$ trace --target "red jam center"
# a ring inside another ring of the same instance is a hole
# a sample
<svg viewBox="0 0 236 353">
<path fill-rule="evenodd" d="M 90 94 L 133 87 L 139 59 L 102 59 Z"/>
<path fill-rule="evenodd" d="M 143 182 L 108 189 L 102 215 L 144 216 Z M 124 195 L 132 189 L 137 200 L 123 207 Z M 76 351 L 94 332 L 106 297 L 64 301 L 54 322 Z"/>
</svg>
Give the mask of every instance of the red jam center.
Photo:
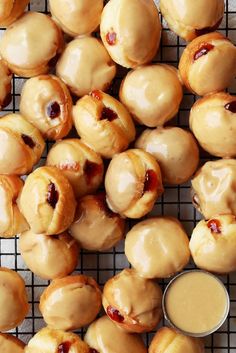
<svg viewBox="0 0 236 353">
<path fill-rule="evenodd" d="M 207 225 L 209 229 L 210 229 L 212 233 L 215 233 L 220 234 L 221 232 L 221 225 L 220 221 L 216 219 L 211 219 L 213 220 L 208 221 Z"/>
<path fill-rule="evenodd" d="M 118 215 L 115 213 L 111 210 L 109 208 L 106 201 L 106 194 L 103 192 L 102 192 L 97 195 L 96 196 L 96 200 L 98 204 L 100 209 L 110 218 L 116 217 Z"/>
<path fill-rule="evenodd" d="M 57 102 L 54 102 L 50 103 L 47 107 L 47 115 L 52 119 L 54 119 L 60 116 L 61 111 L 60 106 Z"/>
<path fill-rule="evenodd" d="M 236 101 L 231 101 L 233 102 L 228 103 L 224 106 L 226 110 L 228 110 L 233 113 L 236 113 Z"/>
<path fill-rule="evenodd" d="M 101 114 L 101 119 L 105 119 L 111 122 L 112 121 L 118 118 L 118 115 L 111 109 L 107 107 L 104 107 Z"/>
<path fill-rule="evenodd" d="M 67 341 L 65 342 L 64 342 L 58 346 L 58 352 L 56 353 L 69 353 L 70 348 L 71 346 L 71 342 Z"/>
<path fill-rule="evenodd" d="M 200 36 L 206 34 L 210 32 L 214 32 L 219 26 L 222 21 L 223 18 L 220 18 L 219 22 L 218 20 L 217 22 L 214 26 L 210 27 L 206 27 L 201 29 L 195 29 L 195 32 L 197 36 Z"/>
<path fill-rule="evenodd" d="M 55 208 L 58 201 L 59 197 L 58 191 L 56 189 L 55 184 L 51 182 L 48 186 L 47 197 L 47 201 L 53 209 L 54 208 Z"/>
<path fill-rule="evenodd" d="M 21 136 L 25 144 L 28 145 L 32 150 L 35 146 L 35 143 L 31 137 L 27 135 L 23 134 Z"/>
<path fill-rule="evenodd" d="M 147 170 L 145 177 L 145 179 L 143 193 L 148 192 L 154 191 L 156 190 L 158 185 L 158 181 L 156 173 L 152 170 Z"/>
<path fill-rule="evenodd" d="M 95 177 L 100 174 L 101 174 L 102 170 L 102 165 L 92 162 L 88 160 L 87 160 L 84 166 L 84 172 L 87 178 L 87 181 L 89 185 Z"/>
<path fill-rule="evenodd" d="M 215 46 L 209 43 L 203 43 L 198 51 L 197 50 L 194 56 L 194 59 L 195 61 L 202 57 L 202 56 L 207 55 L 209 51 L 211 51 L 214 47 Z"/>
<path fill-rule="evenodd" d="M 121 315 L 119 311 L 111 306 L 108 306 L 107 309 L 107 315 L 114 321 L 119 322 L 117 323 L 122 323 L 124 321 L 124 317 Z"/>
<path fill-rule="evenodd" d="M 89 353 L 99 353 L 96 349 L 90 348 Z"/>
<path fill-rule="evenodd" d="M 117 36 L 115 32 L 108 32 L 106 36 L 106 40 L 108 44 L 112 46 L 116 44 Z"/>
<path fill-rule="evenodd" d="M 90 95 L 94 98 L 98 100 L 102 100 L 102 92 L 98 90 L 95 90 L 91 92 Z"/>
</svg>

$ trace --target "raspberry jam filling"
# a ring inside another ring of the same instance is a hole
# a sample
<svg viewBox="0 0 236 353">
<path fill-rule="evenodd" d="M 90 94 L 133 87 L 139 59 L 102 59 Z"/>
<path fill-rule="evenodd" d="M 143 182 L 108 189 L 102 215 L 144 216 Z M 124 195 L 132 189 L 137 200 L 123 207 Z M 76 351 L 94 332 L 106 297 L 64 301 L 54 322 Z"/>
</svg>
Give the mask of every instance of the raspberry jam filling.
<svg viewBox="0 0 236 353">
<path fill-rule="evenodd" d="M 194 59 L 195 61 L 202 57 L 203 56 L 207 55 L 209 51 L 210 51 L 214 49 L 214 45 L 213 45 L 209 43 L 203 43 L 199 49 L 199 50 L 195 52 Z"/>
<path fill-rule="evenodd" d="M 108 306 L 107 309 L 107 315 L 114 321 L 119 322 L 117 323 L 122 323 L 124 321 L 124 317 L 121 315 L 119 311 L 111 306 Z"/>
<path fill-rule="evenodd" d="M 34 148 L 36 144 L 35 143 L 31 137 L 27 135 L 23 134 L 22 133 L 21 137 L 25 144 L 27 145 L 32 149 Z"/>
<path fill-rule="evenodd" d="M 106 39 L 107 43 L 111 46 L 115 45 L 117 41 L 117 34 L 114 32 L 108 32 L 106 35 Z"/>
<path fill-rule="evenodd" d="M 118 118 L 118 116 L 111 108 L 105 107 L 104 107 L 101 114 L 101 118 L 102 120 L 105 119 L 111 122 L 112 121 Z"/>
<path fill-rule="evenodd" d="M 213 220 L 208 221 L 207 225 L 209 229 L 210 229 L 212 233 L 221 234 L 221 225 L 220 221 L 216 219 L 211 219 Z"/>
<path fill-rule="evenodd" d="M 58 346 L 58 352 L 56 353 L 69 353 L 70 348 L 71 346 L 71 342 L 67 341 L 62 343 Z"/>
<path fill-rule="evenodd" d="M 98 100 L 102 100 L 102 92 L 98 90 L 95 90 L 91 92 L 90 95 L 94 98 Z"/>
<path fill-rule="evenodd" d="M 47 197 L 47 201 L 54 210 L 55 208 L 59 198 L 59 194 L 54 183 L 50 182 L 50 184 L 48 186 Z"/>
<path fill-rule="evenodd" d="M 224 106 L 226 110 L 228 110 L 233 113 L 236 113 L 236 101 L 231 101 L 233 102 L 228 103 Z"/>
<path fill-rule="evenodd" d="M 47 107 L 47 115 L 52 119 L 54 119 L 60 116 L 61 110 L 60 106 L 57 102 L 54 102 L 50 103 Z"/>
<path fill-rule="evenodd" d="M 146 171 L 144 186 L 143 193 L 147 192 L 151 192 L 156 190 L 158 185 L 158 181 L 156 173 L 152 170 L 151 169 Z"/>
</svg>

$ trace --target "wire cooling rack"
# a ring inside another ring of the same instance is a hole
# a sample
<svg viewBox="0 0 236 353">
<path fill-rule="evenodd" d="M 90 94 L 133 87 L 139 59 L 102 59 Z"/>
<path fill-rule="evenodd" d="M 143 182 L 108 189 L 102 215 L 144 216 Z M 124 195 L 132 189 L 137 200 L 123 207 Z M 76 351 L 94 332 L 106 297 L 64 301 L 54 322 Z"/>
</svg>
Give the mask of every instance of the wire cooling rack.
<svg viewBox="0 0 236 353">
<path fill-rule="evenodd" d="M 45 325 L 38 309 L 39 298 L 42 292 L 49 282 L 42 280 L 30 272 L 26 267 L 20 255 L 18 245 L 18 237 L 10 239 L 0 239 L 0 266 L 5 266 L 17 271 L 24 279 L 26 283 L 31 309 L 23 324 L 11 332 L 27 343 L 32 336 L 36 332 Z M 76 271 L 94 277 L 102 287 L 106 281 L 124 268 L 130 266 L 124 254 L 124 244 L 120 243 L 117 247 L 109 251 L 101 253 L 95 253 L 82 251 Z M 176 217 L 181 221 L 190 236 L 193 228 L 201 217 L 192 206 L 190 195 L 190 183 L 177 187 L 166 187 L 163 197 L 159 199 L 150 215 L 168 215 Z M 231 303 L 231 308 L 229 316 L 225 323 L 218 332 L 206 338 L 206 353 L 236 353 L 236 274 L 221 277 L 230 295 Z M 162 18 L 163 31 L 160 50 L 156 58 L 155 62 L 162 62 L 177 66 L 182 52 L 185 46 L 185 42 L 180 39 L 168 29 L 164 20 Z M 226 35 L 236 44 L 236 0 L 225 0 L 225 16 L 220 28 L 221 32 Z M 171 121 L 169 125 L 176 125 L 188 128 L 188 118 L 191 107 L 196 99 L 195 95 L 185 92 L 183 101 L 178 116 Z M 21 89 L 25 80 L 20 77 L 14 77 L 13 81 L 12 90 L 13 98 L 12 102 L 0 115 L 18 111 Z M 29 10 L 37 11 L 48 13 L 49 7 L 46 0 L 33 0 L 28 7 Z M 125 69 L 119 68 L 117 76 L 111 88 L 111 93 L 116 97 L 122 78 L 126 73 Z M 47 152 L 51 145 L 47 142 L 47 149 L 40 163 L 42 166 L 44 164 Z M 236 80 L 229 90 L 232 94 L 236 94 Z M 145 335 L 147 345 L 154 333 L 152 333 Z M 202 163 L 211 157 L 202 154 Z M 168 281 L 161 281 L 160 283 L 163 289 Z M 129 228 L 135 223 L 129 220 L 128 226 Z M 4 34 L 4 29 L 0 29 L 0 36 Z M 190 264 L 187 269 L 194 267 Z M 83 335 L 84 331 L 78 332 Z"/>
</svg>

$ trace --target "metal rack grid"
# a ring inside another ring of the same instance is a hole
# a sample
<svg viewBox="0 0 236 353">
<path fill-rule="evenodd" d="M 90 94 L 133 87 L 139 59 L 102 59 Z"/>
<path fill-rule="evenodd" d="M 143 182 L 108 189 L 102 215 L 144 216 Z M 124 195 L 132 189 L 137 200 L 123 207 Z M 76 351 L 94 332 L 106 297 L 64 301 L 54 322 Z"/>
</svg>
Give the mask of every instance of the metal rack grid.
<svg viewBox="0 0 236 353">
<path fill-rule="evenodd" d="M 25 280 L 31 309 L 25 321 L 19 327 L 11 332 L 26 342 L 41 328 L 45 325 L 38 309 L 39 297 L 42 292 L 49 282 L 42 280 L 30 272 L 26 267 L 20 255 L 18 247 L 18 237 L 10 239 L 0 239 L 0 266 L 4 266 L 16 270 Z M 190 183 L 181 186 L 175 187 L 166 186 L 164 195 L 159 199 L 150 215 L 168 215 L 176 217 L 182 222 L 189 236 L 193 228 L 201 217 L 193 207 L 190 198 Z M 106 280 L 129 265 L 125 256 L 123 242 L 110 251 L 99 253 L 88 252 L 82 250 L 76 272 L 92 276 L 103 286 Z M 236 353 L 236 274 L 221 277 L 227 288 L 231 299 L 231 308 L 229 317 L 225 323 L 218 332 L 206 338 L 206 353 Z M 155 62 L 163 62 L 177 66 L 178 62 L 186 43 L 168 29 L 164 20 L 162 18 L 163 31 L 160 50 L 156 58 Z M 236 0 L 225 0 L 225 17 L 220 27 L 220 31 L 225 34 L 236 44 Z M 183 101 L 178 116 L 171 121 L 169 125 L 176 125 L 187 128 L 189 110 L 196 99 L 195 95 L 185 92 Z M 13 101 L 0 115 L 2 115 L 12 112 L 18 112 L 20 93 L 25 80 L 20 77 L 14 77 L 12 87 Z M 49 9 L 47 0 L 32 0 L 28 8 L 30 10 L 48 13 Z M 120 68 L 117 76 L 110 90 L 113 95 L 117 95 L 120 83 L 127 70 Z M 232 94 L 236 94 L 236 80 L 229 90 Z M 211 158 L 202 153 L 202 163 Z M 148 343 L 153 334 L 151 332 L 144 337 Z M 163 289 L 168 281 L 164 280 L 159 282 Z M 46 152 L 39 164 L 45 164 Z M 129 228 L 135 223 L 132 221 L 128 221 Z M 4 32 L 4 29 L 0 29 L 0 38 Z M 47 152 L 50 147 L 49 143 L 47 143 Z M 187 269 L 194 267 L 190 264 Z M 83 335 L 84 331 L 78 332 Z"/>
</svg>

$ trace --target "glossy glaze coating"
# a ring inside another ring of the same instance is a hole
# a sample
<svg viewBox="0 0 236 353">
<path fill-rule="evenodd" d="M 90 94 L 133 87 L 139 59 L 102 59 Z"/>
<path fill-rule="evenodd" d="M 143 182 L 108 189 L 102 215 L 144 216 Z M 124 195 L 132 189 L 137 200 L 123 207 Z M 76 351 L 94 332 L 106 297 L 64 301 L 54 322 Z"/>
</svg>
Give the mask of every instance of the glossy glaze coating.
<svg viewBox="0 0 236 353">
<path fill-rule="evenodd" d="M 49 236 L 42 234 L 35 234 L 30 230 L 20 234 L 19 246 L 20 252 L 23 259 L 28 268 L 36 275 L 44 279 L 50 280 L 67 276 L 75 269 L 78 261 L 79 253 L 79 247 L 76 241 L 66 232 L 58 235 L 59 236 Z"/>
<path fill-rule="evenodd" d="M 117 275 L 108 280 L 105 285 L 103 292 L 103 306 L 106 313 L 109 306 L 119 311 L 119 313 L 123 316 L 124 320 L 122 322 L 118 323 L 114 320 L 114 323 L 118 324 L 121 328 L 129 332 L 134 332 L 138 333 L 151 331 L 155 328 L 161 319 L 162 315 L 162 292 L 158 284 L 151 280 L 140 277 L 136 271 L 132 269 L 125 269 Z"/>
<path fill-rule="evenodd" d="M 30 1 L 31 0 L 1 0 L 0 7 L 0 26 L 2 27 L 6 27 L 12 24 L 16 19 L 22 15 L 26 7 Z"/>
<path fill-rule="evenodd" d="M 50 60 L 54 58 L 57 54 L 61 52 L 63 41 L 61 31 L 50 17 L 44 14 L 33 12 L 28 12 L 10 26 L 4 34 L 0 44 L 0 53 L 4 62 L 6 62 L 11 71 L 20 76 L 27 77 L 31 77 L 48 72 L 50 64 Z"/>
<path fill-rule="evenodd" d="M 154 127 L 163 125 L 177 114 L 183 96 L 182 85 L 179 78 L 177 70 L 173 66 L 162 64 L 155 64 L 151 65 L 143 66 L 129 72 L 122 82 L 119 94 L 121 102 L 124 104 L 138 123 L 150 127 Z"/>
<path fill-rule="evenodd" d="M 45 353 L 61 353 L 64 347 L 69 347 L 70 351 L 74 353 L 90 353 L 90 348 L 86 343 L 82 341 L 80 337 L 74 333 L 67 332 L 60 330 L 56 330 L 46 327 L 36 333 L 31 339 L 25 349 L 24 353 L 42 353 L 42 351 Z"/>
<path fill-rule="evenodd" d="M 109 165 L 105 178 L 105 187 L 107 195 L 107 201 L 109 206 L 113 211 L 118 213 L 123 216 L 131 218 L 140 218 L 150 212 L 153 207 L 156 200 L 163 192 L 162 180 L 161 175 L 160 168 L 154 157 L 145 151 L 137 149 L 132 149 L 117 155 L 115 155 Z"/>
<path fill-rule="evenodd" d="M 222 159 L 215 161 L 210 161 L 204 164 L 202 168 L 200 169 L 192 180 L 193 205 L 201 212 L 206 219 L 213 217 L 217 214 L 231 214 L 236 215 L 236 196 L 235 192 L 236 188 L 236 160 L 232 159 Z"/>
<path fill-rule="evenodd" d="M 14 271 L 0 266 L 0 290 L 1 294 L 0 299 L 0 308 L 1 312 L 0 323 L 0 331 L 7 331 L 12 329 L 18 326 L 25 318 L 28 312 L 29 308 L 27 299 L 27 295 L 24 281 L 20 275 Z"/>
<path fill-rule="evenodd" d="M 101 293 L 96 281 L 93 278 L 80 275 L 70 276 L 54 280 L 44 291 L 40 298 L 40 305 L 39 307 L 44 319 L 48 326 L 55 329 L 72 330 L 78 329 L 89 324 L 95 319 L 99 312 L 102 304 Z"/>
<path fill-rule="evenodd" d="M 68 228 L 72 222 L 74 218 L 76 203 L 72 187 L 66 177 L 55 167 L 48 167 L 44 166 L 37 169 L 32 173 L 27 178 L 21 194 L 18 200 L 19 207 L 29 224 L 33 232 L 38 234 L 41 233 L 48 235 L 60 234 Z"/>
<path fill-rule="evenodd" d="M 161 25 L 157 8 L 152 0 L 129 0 L 128 2 L 125 0 L 111 0 L 105 7 L 102 14 L 100 30 L 102 39 L 105 46 L 114 61 L 123 66 L 128 68 L 132 68 L 150 62 L 154 57 L 159 47 L 161 32 Z"/>
<path fill-rule="evenodd" d="M 11 83 L 12 75 L 6 64 L 0 58 L 0 110 L 1 110 L 5 107 L 10 104 L 11 98 Z"/>
<path fill-rule="evenodd" d="M 108 89 L 116 73 L 116 66 L 102 44 L 98 39 L 89 36 L 85 36 L 73 40 L 68 44 L 59 60 L 56 68 L 57 74 L 67 85 L 74 94 L 80 97 L 87 94 L 93 90 L 97 89 L 106 90 Z"/>
<path fill-rule="evenodd" d="M 174 185 L 183 184 L 189 180 L 196 170 L 199 163 L 199 150 L 196 142 L 192 134 L 185 130 L 178 127 L 159 127 L 154 130 L 146 129 L 137 140 L 135 146 L 148 152 L 154 156 L 158 162 L 160 166 L 164 183 Z"/>
<path fill-rule="evenodd" d="M 134 140 L 136 132 L 134 124 L 130 115 L 126 108 L 117 100 L 111 96 L 101 91 L 95 91 L 90 94 L 80 99 L 73 108 L 73 118 L 76 129 L 82 140 L 97 152 L 106 158 L 111 158 L 116 154 L 121 152 L 127 149 L 129 144 Z"/>
<path fill-rule="evenodd" d="M 41 157 L 45 146 L 45 143 L 38 129 L 24 119 L 23 115 L 15 114 L 10 114 L 0 118 L 0 138 L 1 142 L 0 157 L 0 174 L 14 174 L 21 175 L 28 174 L 32 169 L 35 164 L 37 164 Z"/>
<path fill-rule="evenodd" d="M 60 79 L 53 75 L 41 75 L 27 80 L 23 87 L 20 104 L 20 110 L 23 116 L 30 122 L 40 130 L 44 137 L 50 140 L 56 140 L 65 137 L 69 132 L 72 127 L 72 100 L 68 89 L 64 83 Z M 59 105 L 59 112 L 53 112 L 53 105 Z"/>
<path fill-rule="evenodd" d="M 69 230 L 71 234 L 78 242 L 83 249 L 94 251 L 106 251 L 114 246 L 124 237 L 125 225 L 125 221 L 119 215 L 112 212 L 108 207 L 106 203 L 106 198 L 105 194 L 101 193 L 97 195 L 88 195 L 83 197 L 79 200 L 74 221 L 70 227 Z"/>
<path fill-rule="evenodd" d="M 50 150 L 48 154 L 46 163 L 48 166 L 52 166 L 56 167 L 67 177 L 73 188 L 76 197 L 80 197 L 86 194 L 88 194 L 96 191 L 100 185 L 103 179 L 103 170 L 104 172 L 103 162 L 99 154 L 98 154 L 86 145 L 79 139 L 64 139 L 64 140 L 57 142 Z"/>
<path fill-rule="evenodd" d="M 16 199 L 17 199 L 23 187 L 23 182 L 18 176 L 14 176 L 0 175 L 0 212 L 1 216 L 0 229 L 0 233 L 1 237 L 6 237 L 4 238 L 12 237 L 20 233 L 29 229 L 29 226 L 26 221 L 24 217 L 20 212 L 18 207 L 16 203 Z"/>
<path fill-rule="evenodd" d="M 125 242 L 125 253 L 130 263 L 137 271 L 140 275 L 146 278 L 167 278 L 182 270 L 188 263 L 190 258 L 189 243 L 188 237 L 179 221 L 177 219 L 169 217 L 158 217 L 145 220 L 135 225 L 127 234 Z"/>
<path fill-rule="evenodd" d="M 224 90 L 229 87 L 236 74 L 236 48 L 230 40 L 219 33 L 215 32 L 214 33 L 206 34 L 195 39 L 187 46 L 182 55 L 179 64 L 180 75 L 186 87 L 192 92 L 202 96 Z M 205 47 L 209 47 L 209 51 Z"/>
<path fill-rule="evenodd" d="M 7 353 L 24 353 L 24 349 L 25 345 L 24 343 L 14 336 L 9 334 L 0 333 L 0 345 L 2 352 Z"/>
<path fill-rule="evenodd" d="M 139 353 L 146 353 L 147 351 L 143 342 L 140 336 L 133 334 L 128 333 L 118 328 L 107 316 L 103 316 L 90 325 L 87 332 L 85 336 L 85 340 L 89 345 L 91 347 L 96 350 L 100 353 L 120 353 L 120 347 L 122 347 L 122 353 L 128 353 L 132 352 Z"/>
<path fill-rule="evenodd" d="M 218 215 L 207 221 L 203 220 L 199 222 L 193 231 L 190 242 L 190 250 L 195 263 L 198 267 L 212 272 L 225 274 L 236 270 L 236 220 L 234 215 Z"/>
<path fill-rule="evenodd" d="M 103 0 L 66 0 L 49 0 L 50 10 L 55 21 L 59 24 L 63 31 L 73 37 L 77 37 L 77 36 L 91 33 L 96 30 L 100 23 L 101 15 L 103 7 Z"/>
<path fill-rule="evenodd" d="M 219 26 L 221 22 L 224 15 L 224 0 L 207 0 L 209 1 L 201 0 L 196 1 L 188 0 L 160 0 L 160 9 L 162 14 L 167 22 L 170 29 L 185 40 L 190 41 L 202 34 L 216 30 Z"/>
<path fill-rule="evenodd" d="M 204 344 L 201 339 L 183 335 L 175 330 L 167 327 L 162 327 L 164 328 L 159 329 L 153 339 L 149 348 L 148 353 L 181 353 L 185 352 L 192 353 L 205 353 Z"/>
<path fill-rule="evenodd" d="M 191 109 L 189 122 L 191 129 L 201 146 L 212 155 L 220 157 L 232 157 L 236 156 L 236 141 L 235 137 L 236 131 L 236 108 L 234 112 L 230 107 L 231 103 L 236 105 L 236 98 L 227 93 L 222 92 L 213 94 L 198 100 Z"/>
</svg>

